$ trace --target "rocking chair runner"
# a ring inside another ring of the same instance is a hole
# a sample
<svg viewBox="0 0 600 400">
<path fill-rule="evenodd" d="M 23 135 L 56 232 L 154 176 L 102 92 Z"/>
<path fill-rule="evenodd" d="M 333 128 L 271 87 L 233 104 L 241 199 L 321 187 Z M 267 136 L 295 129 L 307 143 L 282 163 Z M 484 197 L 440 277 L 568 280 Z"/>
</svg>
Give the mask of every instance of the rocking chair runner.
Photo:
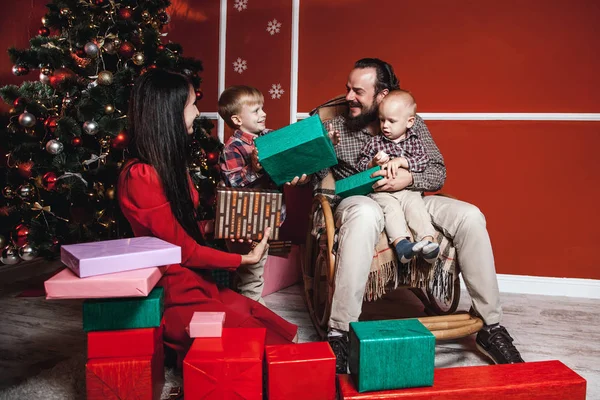
<svg viewBox="0 0 600 400">
<path fill-rule="evenodd" d="M 306 253 L 305 260 L 302 264 L 304 283 L 304 296 L 311 319 L 318 333 L 324 339 L 326 335 L 335 284 L 334 280 L 336 264 L 333 250 L 335 231 L 335 226 L 332 209 L 327 197 L 318 193 L 314 198 L 309 219 L 309 229 L 306 241 Z M 429 280 L 419 286 L 407 286 L 419 299 L 424 304 L 426 313 L 434 316 L 418 318 L 435 335 L 438 340 L 447 340 L 467 336 L 480 330 L 483 324 L 481 319 L 472 317 L 468 314 L 452 314 L 456 311 L 460 298 L 460 283 L 458 277 L 458 269 L 456 269 L 449 295 L 441 299 L 438 292 L 432 287 Z M 318 112 L 322 121 L 326 121 L 347 111 L 347 104 L 343 95 L 331 100 L 311 111 L 311 115 Z M 321 186 L 325 188 L 333 189 L 336 185 L 330 172 L 323 180 Z M 384 284 L 393 289 L 392 276 L 386 276 Z M 315 227 L 315 215 L 321 217 L 322 221 L 319 227 Z M 370 280 L 382 277 L 375 274 L 370 274 Z M 387 242 L 384 232 L 381 240 Z M 321 233 L 315 235 L 316 230 Z"/>
</svg>

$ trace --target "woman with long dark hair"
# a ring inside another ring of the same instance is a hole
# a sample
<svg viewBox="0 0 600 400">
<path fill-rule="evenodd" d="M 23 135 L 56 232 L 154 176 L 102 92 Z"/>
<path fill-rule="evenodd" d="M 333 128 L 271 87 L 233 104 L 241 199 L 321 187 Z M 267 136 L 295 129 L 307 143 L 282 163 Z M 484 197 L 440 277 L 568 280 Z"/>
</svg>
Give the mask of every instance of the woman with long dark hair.
<svg viewBox="0 0 600 400">
<path fill-rule="evenodd" d="M 129 110 L 131 141 L 130 150 L 134 157 L 125 165 L 119 178 L 118 197 L 122 211 L 130 223 L 136 236 L 154 236 L 182 247 L 182 262 L 169 267 L 159 283 L 165 289 L 165 322 L 164 339 L 166 345 L 176 351 L 179 366 L 192 342 L 185 329 L 195 311 L 225 311 L 225 327 L 263 327 L 267 329 L 266 344 L 291 343 L 297 332 L 297 328 L 257 302 L 224 288 L 217 287 L 206 269 L 222 268 L 232 270 L 242 265 L 257 263 L 267 250 L 267 240 L 269 232 L 265 231 L 264 238 L 250 253 L 243 255 L 227 253 L 204 246 L 203 231 L 208 224 L 197 220 L 196 211 L 199 198 L 188 173 L 186 159 L 187 135 L 193 133 L 193 121 L 198 115 L 193 87 L 185 76 L 158 69 L 150 71 L 138 78 L 133 89 Z"/>
</svg>

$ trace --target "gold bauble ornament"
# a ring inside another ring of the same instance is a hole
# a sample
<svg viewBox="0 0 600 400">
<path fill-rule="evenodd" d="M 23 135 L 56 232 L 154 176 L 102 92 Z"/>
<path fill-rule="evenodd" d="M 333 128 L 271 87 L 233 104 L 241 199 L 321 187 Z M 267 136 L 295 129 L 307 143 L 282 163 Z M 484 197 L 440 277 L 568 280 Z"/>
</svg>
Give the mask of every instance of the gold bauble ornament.
<svg viewBox="0 0 600 400">
<path fill-rule="evenodd" d="M 134 64 L 139 66 L 143 65 L 145 61 L 145 57 L 143 53 L 141 52 L 137 52 L 133 55 L 132 59 L 134 63 Z"/>
<path fill-rule="evenodd" d="M 143 20 L 147 20 L 151 18 L 151 17 L 150 13 L 147 10 L 142 12 L 141 16 Z"/>
<path fill-rule="evenodd" d="M 112 201 L 115 200 L 116 196 L 116 191 L 114 186 L 109 186 L 105 191 L 106 198 Z"/>
<path fill-rule="evenodd" d="M 112 72 L 106 70 L 99 72 L 97 80 L 99 84 L 105 85 L 107 86 L 112 84 L 113 80 L 113 76 Z"/>
<path fill-rule="evenodd" d="M 45 16 L 41 18 L 41 22 L 43 26 L 47 27 L 48 25 L 48 20 L 46 16 Z"/>
<path fill-rule="evenodd" d="M 66 8 L 61 8 L 60 11 L 61 16 L 66 16 L 70 15 L 71 12 L 70 9 L 65 7 Z"/>
<path fill-rule="evenodd" d="M 108 114 L 113 114 L 115 110 L 114 106 L 111 104 L 107 104 L 104 109 L 105 113 Z"/>
</svg>

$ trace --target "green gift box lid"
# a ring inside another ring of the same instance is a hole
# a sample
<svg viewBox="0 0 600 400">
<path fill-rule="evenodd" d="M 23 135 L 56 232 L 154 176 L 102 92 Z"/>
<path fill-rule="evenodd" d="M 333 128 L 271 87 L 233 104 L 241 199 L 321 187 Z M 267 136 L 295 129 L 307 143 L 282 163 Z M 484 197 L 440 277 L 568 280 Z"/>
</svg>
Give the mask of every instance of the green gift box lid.
<svg viewBox="0 0 600 400">
<path fill-rule="evenodd" d="M 336 195 L 344 198 L 355 195 L 366 195 L 373 192 L 372 185 L 377 181 L 383 178 L 381 175 L 371 179 L 370 175 L 381 168 L 377 166 L 336 182 L 335 187 Z"/>
<path fill-rule="evenodd" d="M 359 392 L 399 389 L 412 387 L 433 386 L 433 381 L 435 350 L 435 336 L 416 319 L 403 319 L 401 320 L 387 320 L 350 323 L 350 355 L 349 364 L 352 377 Z"/>
<path fill-rule="evenodd" d="M 160 326 L 163 310 L 164 289 L 161 287 L 155 287 L 147 297 L 100 299 L 91 299 L 83 302 L 83 328 L 85 332 L 156 327 Z"/>
<path fill-rule="evenodd" d="M 308 175 L 337 164 L 337 159 L 333 145 L 318 115 L 315 115 L 280 129 L 256 138 L 254 142 L 258 150 L 259 160 L 265 171 L 277 185 L 282 185 L 295 177 L 304 174 Z"/>
</svg>

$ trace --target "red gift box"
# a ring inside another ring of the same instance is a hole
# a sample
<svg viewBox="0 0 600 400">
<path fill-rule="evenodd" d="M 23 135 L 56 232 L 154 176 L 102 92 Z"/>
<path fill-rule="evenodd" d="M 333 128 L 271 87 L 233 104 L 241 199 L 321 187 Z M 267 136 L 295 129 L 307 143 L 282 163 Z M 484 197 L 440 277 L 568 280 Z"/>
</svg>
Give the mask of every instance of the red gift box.
<svg viewBox="0 0 600 400">
<path fill-rule="evenodd" d="M 164 381 L 164 356 L 161 349 L 151 357 L 113 358 L 105 358 L 89 360 L 86 365 L 86 384 L 87 400 L 123 400 L 127 399 L 136 400 L 160 400 Z"/>
<path fill-rule="evenodd" d="M 267 368 L 267 391 L 269 400 L 285 400 L 292 399 L 315 400 L 334 400 L 336 396 L 335 378 L 336 374 L 336 358 L 328 342 L 314 342 L 310 343 L 266 346 L 265 353 Z"/>
<path fill-rule="evenodd" d="M 223 328 L 222 338 L 196 338 L 193 343 L 184 360 L 183 371 L 184 392 L 186 399 L 221 399 L 225 400 L 232 399 L 262 400 L 262 367 L 266 330 L 262 328 Z"/>
<path fill-rule="evenodd" d="M 490 400 L 516 399 L 539 400 L 584 400 L 586 396 L 586 380 L 559 361 L 543 361 L 514 364 L 434 369 L 434 387 L 427 387 L 358 393 L 350 375 L 339 375 L 339 382 L 341 399 L 346 400 L 404 399 L 419 400 Z"/>
<path fill-rule="evenodd" d="M 93 331 L 88 333 L 88 341 L 87 345 L 88 351 L 88 359 L 105 358 L 123 358 L 152 356 L 158 350 L 162 351 L 163 341 L 163 325 L 155 328 L 144 328 L 109 331 Z"/>
</svg>

